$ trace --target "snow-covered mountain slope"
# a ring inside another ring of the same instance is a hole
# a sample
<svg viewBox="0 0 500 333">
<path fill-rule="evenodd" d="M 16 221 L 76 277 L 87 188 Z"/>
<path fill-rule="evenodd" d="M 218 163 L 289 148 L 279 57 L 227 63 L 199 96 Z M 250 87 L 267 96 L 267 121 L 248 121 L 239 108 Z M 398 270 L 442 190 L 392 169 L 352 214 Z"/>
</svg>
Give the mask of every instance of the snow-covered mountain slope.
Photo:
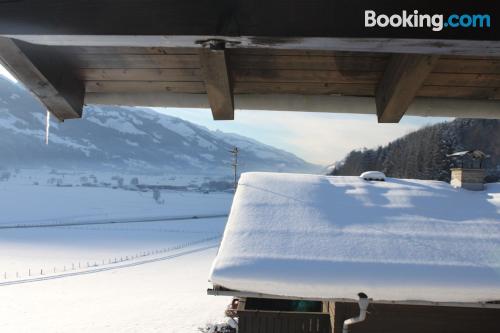
<svg viewBox="0 0 500 333">
<path fill-rule="evenodd" d="M 240 148 L 241 171 L 292 171 L 307 172 L 319 170 L 316 166 L 310 164 L 290 153 L 239 135 L 213 131 L 177 118 L 161 114 L 147 108 L 104 107 L 90 106 L 85 109 L 83 119 L 67 121 L 63 123 L 51 122 L 49 146 L 44 144 L 45 128 L 45 112 L 39 102 L 20 86 L 0 77 L 0 167 L 40 167 L 82 169 L 117 170 L 133 172 L 164 172 L 216 174 L 227 172 L 231 162 L 231 155 L 228 151 L 235 145 Z"/>
</svg>

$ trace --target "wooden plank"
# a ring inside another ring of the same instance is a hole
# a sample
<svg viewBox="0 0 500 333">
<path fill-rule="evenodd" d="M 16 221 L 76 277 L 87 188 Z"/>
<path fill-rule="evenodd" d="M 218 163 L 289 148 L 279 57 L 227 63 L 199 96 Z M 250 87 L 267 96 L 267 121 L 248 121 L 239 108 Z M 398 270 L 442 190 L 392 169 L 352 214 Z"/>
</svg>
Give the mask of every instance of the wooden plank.
<svg viewBox="0 0 500 333">
<path fill-rule="evenodd" d="M 370 304 L 367 316 L 365 321 L 349 326 L 349 333 L 361 333 L 365 332 L 378 333 L 419 333 L 423 332 L 430 333 L 439 333 L 443 332 L 464 333 L 472 332 L 479 333 L 485 333 L 496 332 L 500 326 L 500 309 L 473 308 L 434 306 L 404 305 L 389 304 Z M 342 327 L 344 320 L 359 315 L 359 309 L 357 303 L 341 303 L 337 302 L 335 305 L 335 316 L 336 316 L 334 333 L 342 332 Z"/>
<path fill-rule="evenodd" d="M 232 47 L 269 49 L 276 50 L 318 50 L 340 52 L 358 52 L 381 53 L 455 55 L 481 57 L 498 57 L 500 53 L 500 41 L 480 40 L 448 40 L 444 43 L 438 39 L 382 38 L 319 37 L 306 37 L 302 38 L 290 37 L 261 37 L 250 35 L 231 37 L 224 35 L 156 35 L 148 36 L 136 35 L 51 35 L 23 34 L 15 37 L 26 42 L 55 46 L 81 46 L 86 47 L 119 45 L 120 47 L 159 48 L 185 48 L 200 49 L 200 44 L 209 40 L 218 39 L 225 41 Z"/>
<path fill-rule="evenodd" d="M 214 120 L 234 120 L 234 100 L 231 80 L 228 69 L 226 53 L 225 49 L 216 49 L 204 48 L 200 50 L 200 62 L 206 89 Z"/>
<path fill-rule="evenodd" d="M 374 96 L 375 92 L 375 84 L 349 84 L 327 83 L 272 83 L 234 82 L 233 94 L 289 94 L 312 95 L 368 96 Z M 87 81 L 85 84 L 87 92 L 104 93 L 121 93 L 126 92 L 130 93 L 153 92 L 168 92 L 202 94 L 206 92 L 204 82 L 198 81 L 189 82 L 169 81 Z M 418 97 L 466 98 L 471 99 L 487 99 L 496 100 L 500 99 L 500 88 L 494 87 L 430 86 L 423 85 L 417 92 Z"/>
<path fill-rule="evenodd" d="M 242 53 L 232 54 L 229 58 L 230 68 L 253 69 L 286 69 L 368 71 L 379 72 L 384 71 L 388 60 L 388 56 L 380 57 L 368 56 L 361 52 L 355 53 L 349 53 L 349 56 L 332 53 L 328 56 L 312 55 L 278 55 L 273 52 L 266 54 L 255 55 Z M 198 54 L 126 54 L 124 49 L 121 53 L 89 54 L 85 53 L 73 55 L 79 68 L 200 68 Z M 500 74 L 500 59 L 459 59 L 448 58 L 439 59 L 432 72 L 437 73 L 472 74 Z"/>
<path fill-rule="evenodd" d="M 243 313 L 244 314 L 238 315 L 238 326 L 240 331 L 243 332 L 250 332 L 250 327 L 249 318 L 247 314 Z"/>
<path fill-rule="evenodd" d="M 431 73 L 424 81 L 423 85 L 431 85 L 454 86 L 464 86 L 487 87 L 500 87 L 500 74 L 472 74 L 450 73 Z"/>
<path fill-rule="evenodd" d="M 80 77 L 87 81 L 165 81 L 185 81 L 189 82 L 198 81 L 203 81 L 200 69 L 80 69 L 76 71 Z"/>
<path fill-rule="evenodd" d="M 322 328 L 321 333 L 331 333 L 332 330 L 331 325 L 330 318 L 329 316 L 327 317 L 323 317 L 321 320 L 321 326 Z"/>
<path fill-rule="evenodd" d="M 424 81 L 433 68 L 438 59 L 438 56 L 426 55 L 416 55 L 405 54 L 401 55 L 393 55 L 377 87 L 376 94 L 376 102 L 378 121 L 382 123 L 398 123 L 410 105 Z"/>
<path fill-rule="evenodd" d="M 375 88 L 375 84 L 340 83 L 313 83 L 307 82 L 303 83 L 295 82 L 258 82 L 234 82 L 234 94 L 290 94 L 313 95 L 341 95 L 364 96 L 374 96 Z"/>
<path fill-rule="evenodd" d="M 107 69 L 111 69 L 116 68 L 121 69 L 125 68 L 130 69 L 149 69 L 153 68 L 168 69 L 177 69 L 181 68 L 192 69 L 200 68 L 199 57 L 198 55 L 145 55 L 113 54 L 82 54 L 74 57 L 73 60 L 75 67 L 80 68 Z"/>
<path fill-rule="evenodd" d="M 417 93 L 417 96 L 422 97 L 432 97 L 455 98 L 485 99 L 496 100 L 500 100 L 500 87 L 474 87 L 452 86 L 443 86 L 423 85 Z"/>
<path fill-rule="evenodd" d="M 273 82 L 318 83 L 356 83 L 360 84 L 365 83 L 377 83 L 383 72 L 332 71 L 312 70 L 270 70 L 248 69 L 233 69 L 230 74 L 232 82 Z M 192 68 L 182 69 L 136 69 L 120 68 L 102 69 L 84 68 L 76 70 L 79 76 L 88 81 L 102 81 L 106 80 L 117 81 L 123 80 L 140 81 L 204 81 L 201 69 Z"/>
<path fill-rule="evenodd" d="M 354 96 L 374 96 L 375 88 L 375 84 L 329 83 L 298 83 L 264 82 L 260 83 L 250 82 L 233 82 L 234 87 L 233 90 L 234 94 L 289 94 L 312 95 L 331 95 Z M 180 81 L 88 81 L 85 83 L 87 92 L 109 93 L 131 92 L 172 92 L 201 94 L 206 92 L 204 83 L 199 81 L 184 82 Z M 417 91 L 417 96 L 424 97 L 463 98 L 480 99 L 500 99 L 500 88 L 496 87 L 478 87 L 444 86 L 424 85 Z"/>
<path fill-rule="evenodd" d="M 275 314 L 274 317 L 274 332 L 279 333 L 284 331 L 283 324 L 283 320 L 280 314 Z"/>
<path fill-rule="evenodd" d="M 464 74 L 469 73 L 473 74 L 477 73 L 492 74 L 500 74 L 500 59 L 496 58 L 476 59 L 464 58 L 466 57 L 451 58 L 447 58 L 439 59 L 433 70 L 433 73 L 457 73 Z"/>
<path fill-rule="evenodd" d="M 271 69 L 276 70 L 291 69 L 314 70 L 363 71 L 382 72 L 385 68 L 388 58 L 384 57 L 356 56 L 339 56 L 335 55 L 327 56 L 310 56 L 254 55 L 242 55 L 233 55 L 229 57 L 229 61 L 231 69 Z"/>
<path fill-rule="evenodd" d="M 305 70 L 272 70 L 250 69 L 239 69 L 237 68 L 231 71 L 233 82 L 294 82 L 298 83 L 311 82 L 318 82 L 325 83 L 329 82 L 334 83 L 377 83 L 383 72 L 341 71 Z"/>
<path fill-rule="evenodd" d="M 360 57 L 383 58 L 387 58 L 391 54 L 379 52 L 360 52 L 338 51 L 328 50 L 319 48 L 317 49 L 302 49 L 270 48 L 258 48 L 242 47 L 234 46 L 236 47 L 227 49 L 229 56 L 266 56 L 270 55 L 275 56 L 296 56 L 329 57 Z"/>
<path fill-rule="evenodd" d="M 285 83 L 278 82 L 274 83 L 266 82 L 259 83 L 251 82 L 233 82 L 233 94 L 274 94 L 278 93 L 289 94 L 314 95 L 341 95 L 364 96 L 374 96 L 375 84 L 312 83 Z M 86 92 L 112 93 L 117 92 L 161 92 L 165 91 L 191 93 L 206 93 L 205 86 L 202 81 L 137 81 L 131 80 L 123 81 L 101 80 L 91 80 L 86 82 Z"/>
<path fill-rule="evenodd" d="M 279 333 L 274 330 L 274 323 L 276 320 L 276 316 L 273 314 L 270 315 L 265 317 L 264 318 L 264 332 L 269 333 Z"/>
<path fill-rule="evenodd" d="M 97 55 L 117 55 L 115 54 L 124 55 L 197 55 L 198 51 L 197 48 L 167 47 L 138 47 L 116 46 L 53 46 L 62 52 L 72 55 L 76 54 L 77 55 L 83 54 L 90 55 L 92 54 Z"/>
<path fill-rule="evenodd" d="M 85 81 L 86 92 L 97 93 L 139 93 L 162 92 L 188 93 L 199 94 L 206 93 L 204 82 L 191 82 L 147 81 Z"/>
<path fill-rule="evenodd" d="M 79 118 L 82 114 L 84 95 L 84 84 L 72 75 L 63 58 L 46 47 L 33 45 L 7 38 L 0 37 L 0 60 L 16 78 L 22 82 L 45 106 L 52 114 L 62 121 L 66 119 Z"/>
<path fill-rule="evenodd" d="M 291 332 L 292 328 L 292 324 L 288 319 L 283 313 L 280 314 L 281 320 L 281 324 L 282 322 L 281 329 L 282 327 L 282 332 Z"/>
<path fill-rule="evenodd" d="M 258 333 L 259 325 L 259 320 L 258 322 L 259 317 L 254 313 L 251 313 L 251 314 L 247 316 L 248 330 L 249 333 Z"/>
<path fill-rule="evenodd" d="M 273 70 L 243 69 L 236 69 L 231 71 L 232 82 L 283 82 L 306 83 L 342 83 L 373 84 L 377 82 L 382 75 L 382 72 L 331 71 L 324 71 L 318 70 L 314 71 L 302 70 Z M 190 68 L 163 69 L 159 68 L 140 69 L 116 68 L 104 69 L 85 68 L 76 70 L 79 76 L 87 81 L 189 81 L 204 81 L 200 69 Z"/>
</svg>

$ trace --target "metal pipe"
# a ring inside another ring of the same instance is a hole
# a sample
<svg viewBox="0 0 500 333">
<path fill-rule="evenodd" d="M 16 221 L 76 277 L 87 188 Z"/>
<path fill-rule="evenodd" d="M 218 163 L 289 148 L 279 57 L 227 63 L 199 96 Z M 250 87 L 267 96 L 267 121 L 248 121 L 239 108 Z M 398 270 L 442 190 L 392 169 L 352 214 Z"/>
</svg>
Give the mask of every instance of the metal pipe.
<svg viewBox="0 0 500 333">
<path fill-rule="evenodd" d="M 358 303 L 360 312 L 358 316 L 345 320 L 343 324 L 343 333 L 348 333 L 349 327 L 351 325 L 364 321 L 366 317 L 367 309 L 369 304 L 369 300 L 366 294 L 362 293 L 358 293 L 359 299 Z"/>
</svg>

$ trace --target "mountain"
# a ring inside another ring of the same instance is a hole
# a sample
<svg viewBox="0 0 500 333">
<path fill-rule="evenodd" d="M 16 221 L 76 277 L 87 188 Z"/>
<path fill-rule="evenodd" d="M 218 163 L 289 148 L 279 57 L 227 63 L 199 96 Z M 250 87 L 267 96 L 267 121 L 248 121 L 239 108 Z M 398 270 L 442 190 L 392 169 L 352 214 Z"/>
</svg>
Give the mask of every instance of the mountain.
<svg viewBox="0 0 500 333">
<path fill-rule="evenodd" d="M 498 181 L 500 177 L 500 120 L 466 119 L 456 119 L 450 122 L 442 123 L 422 128 L 390 143 L 386 146 L 375 149 L 367 149 L 351 151 L 343 160 L 335 164 L 329 174 L 340 175 L 358 175 L 364 171 L 371 170 L 377 170 L 382 171 L 391 177 L 421 179 L 429 179 L 449 181 L 450 177 L 450 168 L 457 163 L 445 155 L 459 151 L 479 149 L 491 156 L 484 162 L 487 170 L 487 181 Z"/>
<path fill-rule="evenodd" d="M 160 172 L 217 174 L 227 174 L 230 167 L 232 157 L 229 151 L 235 144 L 240 150 L 241 171 L 285 171 L 308 172 L 317 170 L 317 166 L 310 164 L 290 153 L 239 135 L 209 130 L 201 126 L 145 108 L 111 107 L 86 106 L 83 119 L 71 120 L 60 123 L 52 120 L 50 124 L 49 145 L 44 145 L 45 133 L 46 113 L 38 101 L 27 91 L 0 76 L 0 167 L 32 168 L 43 167 L 62 169 L 119 170 L 129 172 L 153 173 Z"/>
</svg>

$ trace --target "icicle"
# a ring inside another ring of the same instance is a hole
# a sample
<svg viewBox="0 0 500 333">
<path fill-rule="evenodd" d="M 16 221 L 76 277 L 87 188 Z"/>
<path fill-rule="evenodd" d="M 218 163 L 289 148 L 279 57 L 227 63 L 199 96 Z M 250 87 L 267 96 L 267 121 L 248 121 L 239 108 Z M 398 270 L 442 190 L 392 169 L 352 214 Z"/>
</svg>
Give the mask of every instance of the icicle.
<svg viewBox="0 0 500 333">
<path fill-rule="evenodd" d="M 45 140 L 45 144 L 48 145 L 49 139 L 50 120 L 50 113 L 47 109 L 46 118 L 46 123 Z"/>
</svg>

